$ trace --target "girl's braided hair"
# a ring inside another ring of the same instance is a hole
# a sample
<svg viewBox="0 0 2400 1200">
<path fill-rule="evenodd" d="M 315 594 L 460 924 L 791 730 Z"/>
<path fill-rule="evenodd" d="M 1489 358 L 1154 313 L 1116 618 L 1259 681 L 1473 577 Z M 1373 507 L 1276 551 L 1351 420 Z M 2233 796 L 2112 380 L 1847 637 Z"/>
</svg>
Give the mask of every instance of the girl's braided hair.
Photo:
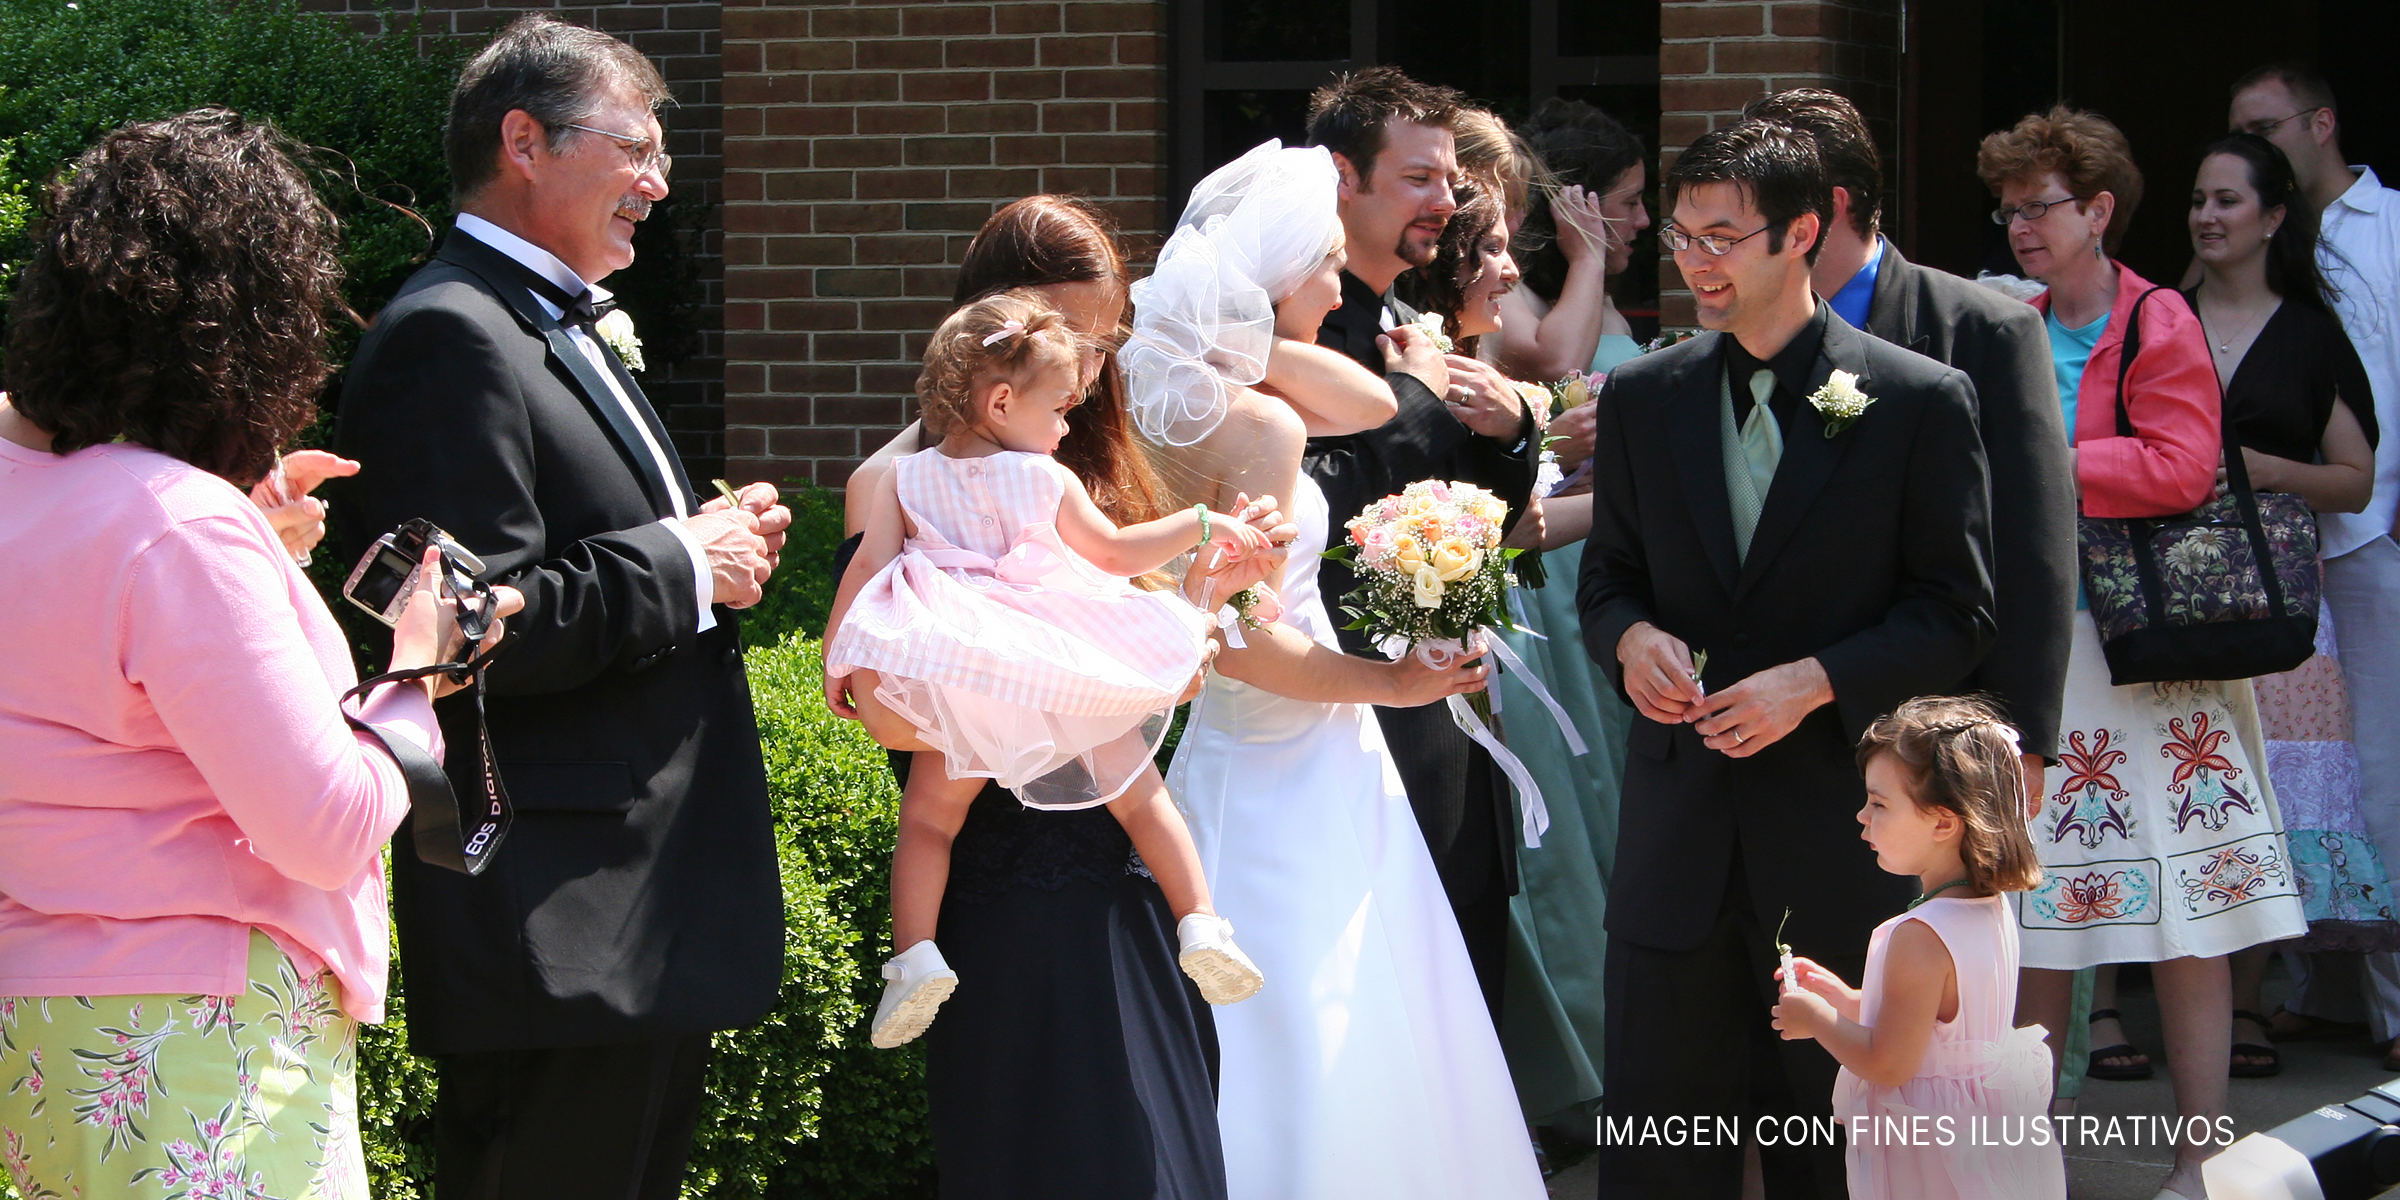
<svg viewBox="0 0 2400 1200">
<path fill-rule="evenodd" d="M 2027 830 L 2024 809 L 2025 784 L 2018 734 L 1990 702 L 1978 697 L 1918 697 L 1872 723 L 1860 738 L 1856 760 L 1861 772 L 1878 755 L 1891 753 L 1909 779 L 1912 798 L 1921 808 L 1946 810 L 1961 816 L 1965 828 L 1960 851 L 1970 885 L 1978 895 L 2030 890 L 2040 884 L 2043 873 Z"/>
<path fill-rule="evenodd" d="M 1044 367 L 1056 364 L 1075 371 L 1080 341 L 1062 316 L 1031 289 L 1014 289 L 971 302 L 952 313 L 936 330 L 928 346 L 916 390 L 924 425 L 929 434 L 940 438 L 973 426 L 981 419 L 978 385 L 996 376 L 1021 385 Z"/>
</svg>

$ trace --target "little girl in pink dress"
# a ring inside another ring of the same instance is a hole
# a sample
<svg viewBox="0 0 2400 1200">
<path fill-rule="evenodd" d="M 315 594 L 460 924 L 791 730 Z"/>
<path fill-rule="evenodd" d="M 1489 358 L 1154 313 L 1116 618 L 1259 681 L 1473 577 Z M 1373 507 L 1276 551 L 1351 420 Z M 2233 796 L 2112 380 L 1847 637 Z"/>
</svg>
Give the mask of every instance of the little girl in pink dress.
<svg viewBox="0 0 2400 1200">
<path fill-rule="evenodd" d="M 2040 882 L 2039 863 L 2025 828 L 2023 775 L 2015 731 L 1979 700 L 1919 697 L 1869 726 L 1857 751 L 1869 794 L 1858 818 L 1883 870 L 1920 877 L 1921 898 L 1872 932 L 1863 988 L 1854 990 L 1810 959 L 1789 959 L 1773 1021 L 1786 1039 L 1815 1038 L 1840 1062 L 1832 1108 L 1846 1130 L 1849 1191 L 1854 1200 L 2065 1200 L 2062 1150 L 2048 1121 L 2052 1066 L 2040 1026 L 2013 1027 L 2018 961 L 2017 927 L 2005 892 L 2029 890 Z"/>
<path fill-rule="evenodd" d="M 1130 584 L 1192 549 L 1237 560 L 1268 548 L 1259 530 L 1203 506 L 1121 529 L 1101 514 L 1078 478 L 1050 456 L 1066 431 L 1065 412 L 1081 398 L 1080 344 L 1061 316 L 1022 290 L 967 304 L 934 333 L 918 388 L 924 424 L 941 444 L 897 460 L 872 498 L 863 541 L 833 603 L 826 640 L 826 696 L 837 714 L 862 719 L 882 745 L 916 751 L 904 792 L 892 881 L 894 958 L 882 968 L 887 984 L 870 1033 L 875 1046 L 891 1048 L 919 1036 L 959 982 L 931 940 L 949 873 L 951 844 L 985 778 L 1013 789 L 1028 806 L 1074 809 L 1109 804 L 1179 919 L 1180 963 L 1212 1004 L 1248 997 L 1264 982 L 1213 909 L 1193 841 L 1152 762 L 1174 708 L 1202 665 L 1208 618 L 1175 592 Z"/>
</svg>

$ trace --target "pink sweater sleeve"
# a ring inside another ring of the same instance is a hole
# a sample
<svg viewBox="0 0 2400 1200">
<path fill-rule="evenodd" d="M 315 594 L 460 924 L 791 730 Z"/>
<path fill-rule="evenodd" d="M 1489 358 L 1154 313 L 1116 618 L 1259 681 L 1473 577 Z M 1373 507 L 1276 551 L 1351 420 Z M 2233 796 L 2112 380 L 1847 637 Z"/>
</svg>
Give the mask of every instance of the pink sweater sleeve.
<svg viewBox="0 0 2400 1200">
<path fill-rule="evenodd" d="M 2203 503 L 2211 494 L 2222 451 L 2220 390 L 2199 325 L 2180 294 L 2164 289 L 2142 304 L 2139 347 L 2125 382 L 2126 408 L 2136 436 L 2115 436 L 2114 408 L 2121 341 L 2115 344 L 2118 354 L 2095 355 L 2078 390 L 2076 469 L 2085 515 L 2102 518 L 2156 517 L 2185 512 Z"/>
<path fill-rule="evenodd" d="M 188 757 L 260 859 L 294 881 L 329 890 L 342 888 L 367 869 L 408 808 L 406 785 L 397 765 L 372 737 L 351 729 L 339 713 L 333 677 L 348 678 L 347 663 L 330 669 L 308 633 L 311 624 L 330 631 L 330 616 L 320 610 L 308 621 L 295 604 L 322 602 L 295 588 L 277 549 L 241 520 L 214 514 L 180 522 L 136 558 L 118 623 L 126 679 L 143 690 L 177 751 Z M 419 688 L 379 688 L 364 718 L 438 751 L 431 708 Z"/>
</svg>

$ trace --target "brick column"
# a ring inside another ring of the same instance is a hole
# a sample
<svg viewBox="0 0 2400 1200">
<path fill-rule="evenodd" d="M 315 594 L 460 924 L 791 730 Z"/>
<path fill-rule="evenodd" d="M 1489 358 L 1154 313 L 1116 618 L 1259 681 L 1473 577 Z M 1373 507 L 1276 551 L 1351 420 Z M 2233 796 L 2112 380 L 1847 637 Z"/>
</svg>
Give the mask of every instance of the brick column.
<svg viewBox="0 0 2400 1200">
<path fill-rule="evenodd" d="M 1899 99 L 1900 6 L 1898 0 L 1667 0 L 1661 6 L 1661 170 L 1702 133 L 1737 120 L 1743 104 L 1761 93 L 1803 86 L 1826 87 L 1856 103 L 1876 135 L 1891 177 Z M 1694 324 L 1691 297 L 1670 257 L 1660 262 L 1662 322 L 1673 327 Z"/>
<path fill-rule="evenodd" d="M 806 0 L 725 0 L 724 15 L 726 443 L 728 477 L 839 486 L 856 463 L 911 418 L 918 363 L 932 329 L 948 312 L 959 259 L 972 234 L 999 205 L 1037 191 L 1081 193 L 1116 215 L 1136 253 L 1155 239 L 1160 216 L 1166 5 L 1152 0 L 973 3 L 817 3 Z"/>
</svg>

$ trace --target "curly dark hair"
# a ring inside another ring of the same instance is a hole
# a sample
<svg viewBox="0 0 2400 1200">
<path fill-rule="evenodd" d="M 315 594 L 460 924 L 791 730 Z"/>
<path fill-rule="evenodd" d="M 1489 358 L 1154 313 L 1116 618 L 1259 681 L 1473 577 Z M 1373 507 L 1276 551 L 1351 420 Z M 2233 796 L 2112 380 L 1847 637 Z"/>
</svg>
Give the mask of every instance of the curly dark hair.
<svg viewBox="0 0 2400 1200">
<path fill-rule="evenodd" d="M 1469 186 L 1456 191 L 1457 206 L 1445 223 L 1431 264 L 1403 272 L 1395 281 L 1395 295 L 1420 311 L 1442 316 L 1446 330 L 1456 336 L 1468 291 L 1482 280 L 1478 247 L 1504 219 L 1501 193 Z M 1474 356 L 1479 337 L 1456 338 L 1455 353 Z"/>
<path fill-rule="evenodd" d="M 248 487 L 268 474 L 283 443 L 314 420 L 317 396 L 332 368 L 325 355 L 329 318 L 340 296 L 336 222 L 294 160 L 295 145 L 272 127 L 218 107 L 115 129 L 49 184 L 34 257 L 24 269 L 10 314 L 5 377 L 13 406 L 51 436 L 60 455 L 123 437 Z"/>
</svg>

